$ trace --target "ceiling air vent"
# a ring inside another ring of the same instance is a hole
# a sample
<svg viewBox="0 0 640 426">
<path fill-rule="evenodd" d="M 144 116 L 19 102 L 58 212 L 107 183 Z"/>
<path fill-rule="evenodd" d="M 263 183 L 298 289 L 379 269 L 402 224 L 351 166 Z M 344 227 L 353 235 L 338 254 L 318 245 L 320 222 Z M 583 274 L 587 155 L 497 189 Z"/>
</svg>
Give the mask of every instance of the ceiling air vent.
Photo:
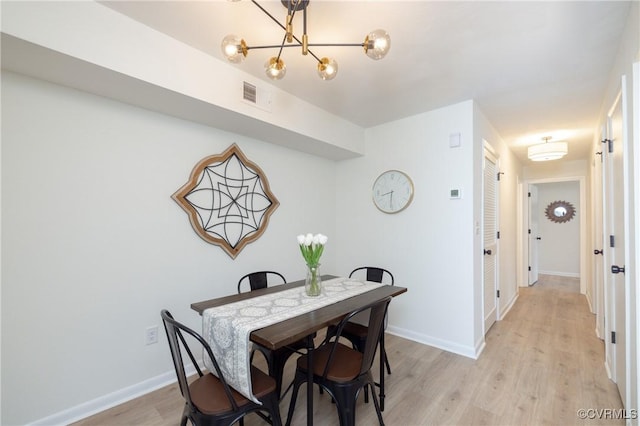
<svg viewBox="0 0 640 426">
<path fill-rule="evenodd" d="M 243 101 L 258 108 L 271 113 L 272 103 L 272 93 L 268 90 L 262 87 L 243 81 Z"/>
<path fill-rule="evenodd" d="M 255 104 L 257 101 L 257 90 L 256 86 L 249 83 L 245 81 L 244 83 L 243 81 L 243 98 L 244 100 Z"/>
</svg>

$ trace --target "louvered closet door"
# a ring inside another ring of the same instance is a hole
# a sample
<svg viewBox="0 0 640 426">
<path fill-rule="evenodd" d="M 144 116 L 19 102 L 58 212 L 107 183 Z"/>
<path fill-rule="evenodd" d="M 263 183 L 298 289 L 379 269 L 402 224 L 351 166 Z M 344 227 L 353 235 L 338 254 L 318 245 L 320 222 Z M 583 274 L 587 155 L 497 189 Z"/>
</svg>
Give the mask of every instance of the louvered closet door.
<svg viewBox="0 0 640 426">
<path fill-rule="evenodd" d="M 483 179 L 484 207 L 483 211 L 484 247 L 483 263 L 484 267 L 484 315 L 485 335 L 496 320 L 497 314 L 497 281 L 498 275 L 497 271 L 498 265 L 497 261 L 498 241 L 497 237 L 498 227 L 498 192 L 497 177 L 498 170 L 496 158 L 487 150 L 485 149 L 483 170 L 484 168 L 484 174 Z"/>
</svg>

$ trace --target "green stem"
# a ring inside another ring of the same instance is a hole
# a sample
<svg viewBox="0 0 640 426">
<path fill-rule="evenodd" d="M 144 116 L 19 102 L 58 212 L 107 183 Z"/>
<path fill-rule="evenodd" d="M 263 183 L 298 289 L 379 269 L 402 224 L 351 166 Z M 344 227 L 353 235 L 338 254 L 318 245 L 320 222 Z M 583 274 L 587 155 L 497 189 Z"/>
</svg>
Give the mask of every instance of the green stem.
<svg viewBox="0 0 640 426">
<path fill-rule="evenodd" d="M 311 275 L 310 284 L 308 292 L 308 295 L 312 296 L 316 296 L 320 294 L 320 288 L 318 282 L 318 278 L 317 276 L 318 270 L 317 266 L 309 266 L 309 268 Z"/>
</svg>

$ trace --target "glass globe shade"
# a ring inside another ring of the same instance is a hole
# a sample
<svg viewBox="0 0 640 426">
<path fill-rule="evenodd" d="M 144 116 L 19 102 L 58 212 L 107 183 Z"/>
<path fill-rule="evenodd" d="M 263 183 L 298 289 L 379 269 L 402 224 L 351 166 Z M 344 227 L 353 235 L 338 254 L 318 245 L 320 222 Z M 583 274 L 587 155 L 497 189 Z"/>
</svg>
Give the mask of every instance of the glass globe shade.
<svg viewBox="0 0 640 426">
<path fill-rule="evenodd" d="M 265 72 L 268 77 L 274 80 L 279 80 L 283 78 L 286 74 L 286 66 L 282 60 L 275 57 L 271 57 L 265 64 Z"/>
<path fill-rule="evenodd" d="M 334 59 L 323 57 L 318 63 L 317 69 L 319 75 L 321 79 L 326 80 L 332 80 L 337 75 L 338 69 L 338 64 Z"/>
<path fill-rule="evenodd" d="M 375 60 L 381 59 L 386 55 L 390 48 L 390 37 L 386 31 L 381 29 L 377 29 L 369 33 L 366 37 L 364 43 L 364 48 L 366 55 Z"/>
<path fill-rule="evenodd" d="M 223 54 L 230 62 L 234 63 L 238 63 L 242 62 L 245 58 L 247 54 L 247 46 L 244 40 L 238 36 L 231 34 L 228 35 L 222 40 L 221 47 Z"/>
</svg>

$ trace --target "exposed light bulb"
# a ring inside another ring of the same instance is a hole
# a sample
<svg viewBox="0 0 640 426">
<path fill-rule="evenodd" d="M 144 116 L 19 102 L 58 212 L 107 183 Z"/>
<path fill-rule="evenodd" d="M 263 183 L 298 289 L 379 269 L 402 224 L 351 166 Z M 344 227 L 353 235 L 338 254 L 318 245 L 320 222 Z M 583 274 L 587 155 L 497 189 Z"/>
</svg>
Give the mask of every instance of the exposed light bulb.
<svg viewBox="0 0 640 426">
<path fill-rule="evenodd" d="M 222 41 L 221 45 L 222 51 L 224 55 L 230 62 L 235 63 L 239 63 L 243 61 L 247 55 L 248 51 L 246 43 L 243 39 L 236 35 L 230 34 L 225 37 Z"/>
<path fill-rule="evenodd" d="M 364 48 L 366 55 L 375 60 L 382 59 L 389 51 L 391 42 L 390 37 L 386 31 L 381 29 L 370 32 L 366 37 L 364 43 Z"/>
<path fill-rule="evenodd" d="M 279 80 L 283 78 L 286 74 L 286 66 L 282 60 L 275 57 L 271 57 L 265 64 L 265 72 L 268 77 L 274 80 Z"/>
<path fill-rule="evenodd" d="M 338 69 L 338 64 L 334 59 L 323 57 L 318 63 L 317 68 L 319 76 L 324 80 L 332 80 L 337 75 Z"/>
</svg>

